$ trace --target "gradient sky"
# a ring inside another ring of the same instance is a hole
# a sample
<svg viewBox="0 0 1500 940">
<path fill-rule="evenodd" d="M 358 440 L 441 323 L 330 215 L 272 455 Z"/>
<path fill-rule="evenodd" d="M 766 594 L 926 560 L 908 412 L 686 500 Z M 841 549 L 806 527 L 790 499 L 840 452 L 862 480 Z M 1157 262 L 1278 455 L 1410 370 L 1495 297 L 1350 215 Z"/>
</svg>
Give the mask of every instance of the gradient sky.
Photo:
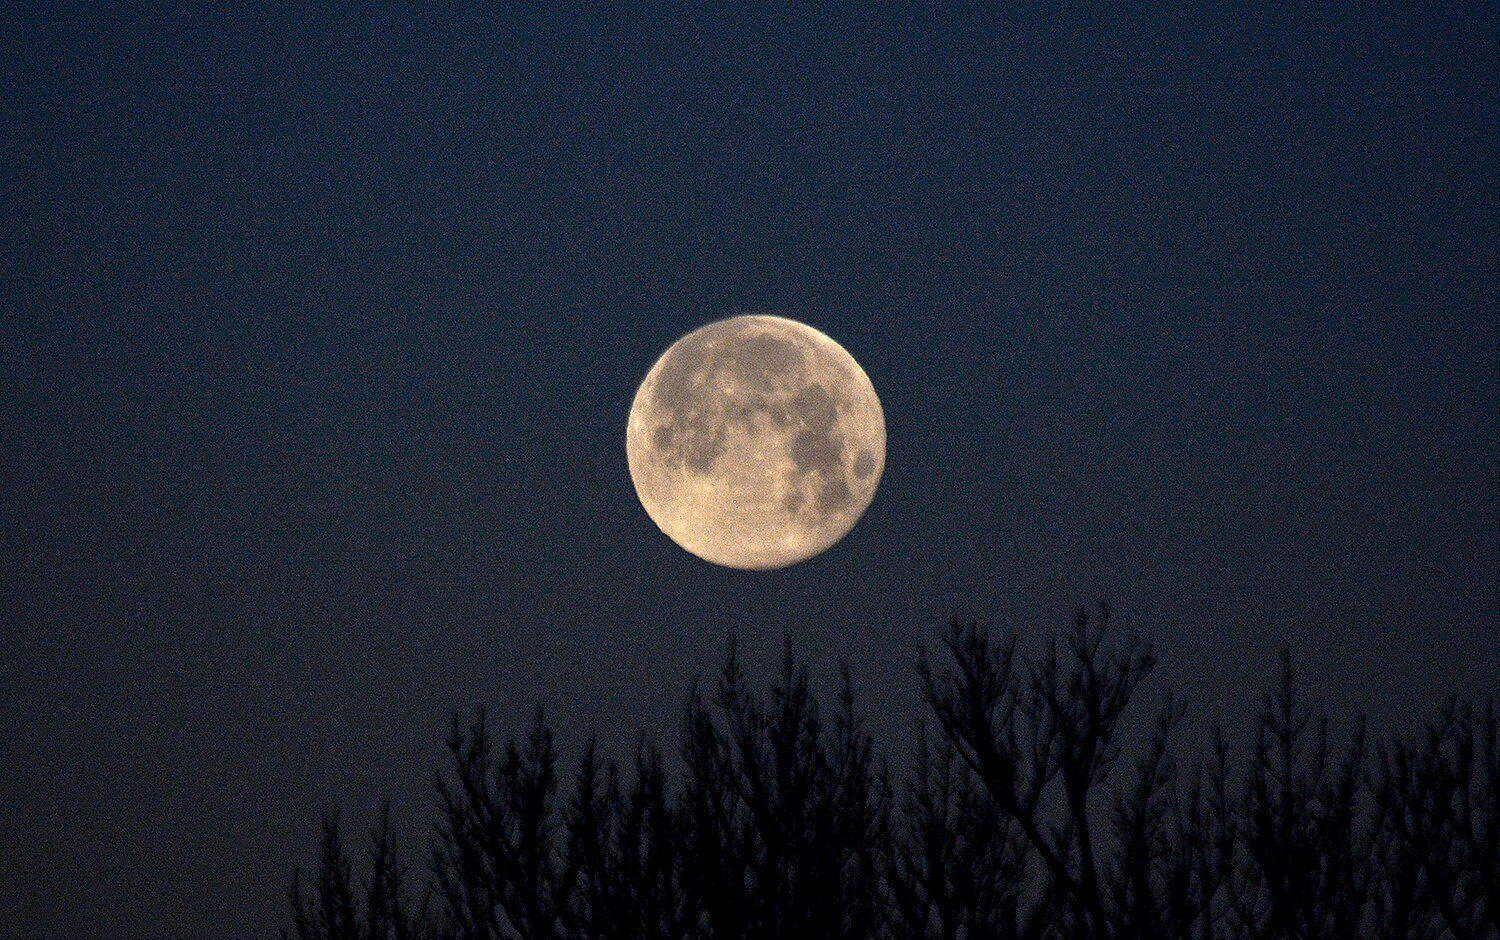
<svg viewBox="0 0 1500 940">
<path fill-rule="evenodd" d="M 1037 634 L 1101 598 L 1159 646 L 1162 677 L 1183 687 L 1198 714 L 1234 722 L 1250 710 L 1280 645 L 1293 648 L 1314 698 L 1404 729 L 1448 695 L 1486 692 L 1500 671 L 1497 88 L 1500 18 L 1493 3 L 1249 15 L 1214 3 L 1132 20 L 1089 15 L 750 13 L 714 19 L 591 10 L 562 18 L 494 4 L 437 14 L 347 3 L 329 11 L 16 3 L 0 15 L 0 939 L 265 938 L 282 919 L 290 865 L 309 859 L 318 810 L 342 805 L 359 820 L 388 795 L 409 835 L 427 824 L 429 776 L 450 714 L 487 704 L 501 732 L 518 729 L 542 702 L 569 747 L 591 731 L 617 747 L 644 733 L 670 745 L 689 684 L 717 664 L 731 630 L 760 669 L 788 631 L 821 674 L 847 658 L 877 734 L 899 752 L 915 712 L 912 652 L 953 612 Z M 776 311 L 824 329 L 861 361 L 883 399 L 890 438 L 887 472 L 870 512 L 841 545 L 808 563 L 769 575 L 714 568 L 680 551 L 655 529 L 634 497 L 624 461 L 623 428 L 634 387 L 670 341 L 705 321 L 746 311 Z"/>
</svg>

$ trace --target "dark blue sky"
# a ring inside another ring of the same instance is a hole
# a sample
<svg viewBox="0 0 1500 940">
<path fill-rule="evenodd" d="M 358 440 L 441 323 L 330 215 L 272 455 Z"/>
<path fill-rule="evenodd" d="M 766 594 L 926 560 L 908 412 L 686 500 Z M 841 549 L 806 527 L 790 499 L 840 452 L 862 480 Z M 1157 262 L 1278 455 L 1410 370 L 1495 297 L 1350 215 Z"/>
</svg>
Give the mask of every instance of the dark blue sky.
<svg viewBox="0 0 1500 940">
<path fill-rule="evenodd" d="M 440 15 L 351 4 L 325 11 L 19 3 L 0 16 L 0 939 L 265 937 L 279 921 L 290 863 L 308 858 L 318 809 L 337 804 L 361 815 L 391 794 L 409 832 L 426 824 L 428 774 L 450 713 L 486 705 L 506 732 L 543 702 L 569 745 L 593 730 L 613 747 L 645 733 L 670 743 L 689 682 L 714 668 L 733 629 L 758 669 L 789 631 L 820 672 L 847 658 L 876 730 L 898 751 L 916 713 L 912 650 L 953 612 L 1037 633 L 1100 598 L 1159 645 L 1162 676 L 1186 689 L 1199 716 L 1242 717 L 1285 643 L 1318 700 L 1403 728 L 1448 694 L 1485 692 L 1500 671 L 1496 120 L 1500 19 L 1492 3 L 1272 15 L 1207 3 L 1136 20 L 1092 15 L 749 13 L 721 18 L 473 7 Z M 715 569 L 673 547 L 639 508 L 625 469 L 622 431 L 633 388 L 666 344 L 704 321 L 751 310 L 780 312 L 824 329 L 861 361 L 883 399 L 891 443 L 885 479 L 866 519 L 826 556 L 770 575 Z"/>
</svg>

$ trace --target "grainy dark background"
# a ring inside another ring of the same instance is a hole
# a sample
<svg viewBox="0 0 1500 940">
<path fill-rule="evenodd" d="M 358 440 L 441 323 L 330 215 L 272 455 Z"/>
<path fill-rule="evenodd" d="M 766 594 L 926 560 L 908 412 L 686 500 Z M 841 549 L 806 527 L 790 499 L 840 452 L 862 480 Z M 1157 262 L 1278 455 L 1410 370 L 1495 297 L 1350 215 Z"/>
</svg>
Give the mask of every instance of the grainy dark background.
<svg viewBox="0 0 1500 940">
<path fill-rule="evenodd" d="M 1316 699 L 1404 728 L 1451 692 L 1486 692 L 1500 663 L 1497 527 L 1496 124 L 1500 20 L 1492 3 L 1251 14 L 1210 3 L 1131 20 L 1091 14 L 749 12 L 713 17 L 462 4 L 441 15 L 384 5 L 297 8 L 15 3 L 0 18 L 0 938 L 265 938 L 280 921 L 289 864 L 308 857 L 319 807 L 366 813 L 388 793 L 408 831 L 424 826 L 429 772 L 450 712 L 486 704 L 506 731 L 544 702 L 567 744 L 594 730 L 612 747 L 645 733 L 670 743 L 689 681 L 714 668 L 733 629 L 755 669 L 773 660 L 786 630 L 820 671 L 847 657 L 879 735 L 898 751 L 915 710 L 911 652 L 952 611 L 1032 631 L 1063 623 L 1074 604 L 1105 598 L 1160 646 L 1163 676 L 1189 691 L 1199 715 L 1243 716 L 1281 644 L 1290 644 Z M 623 458 L 623 423 L 634 386 L 668 342 L 701 322 L 747 310 L 775 310 L 825 329 L 863 362 L 885 403 L 891 450 L 881 493 L 851 537 L 821 558 L 776 574 L 710 568 L 666 542 L 634 500 Z"/>
</svg>

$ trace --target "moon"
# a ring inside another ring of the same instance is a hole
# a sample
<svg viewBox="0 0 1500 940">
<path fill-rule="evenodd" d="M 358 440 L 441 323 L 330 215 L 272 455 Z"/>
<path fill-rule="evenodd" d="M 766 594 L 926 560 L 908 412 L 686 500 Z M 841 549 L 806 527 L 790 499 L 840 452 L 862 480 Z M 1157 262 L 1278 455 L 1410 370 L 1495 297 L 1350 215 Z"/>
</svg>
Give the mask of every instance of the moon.
<svg viewBox="0 0 1500 940">
<path fill-rule="evenodd" d="M 793 565 L 827 550 L 847 534 L 869 506 L 885 467 L 886 433 L 882 406 L 866 373 L 842 346 L 813 327 L 777 315 L 743 315 L 706 324 L 673 343 L 651 368 L 636 393 L 627 424 L 626 447 L 630 474 L 642 505 L 658 527 L 682 548 L 709 562 L 738 569 L 763 570 Z"/>
</svg>

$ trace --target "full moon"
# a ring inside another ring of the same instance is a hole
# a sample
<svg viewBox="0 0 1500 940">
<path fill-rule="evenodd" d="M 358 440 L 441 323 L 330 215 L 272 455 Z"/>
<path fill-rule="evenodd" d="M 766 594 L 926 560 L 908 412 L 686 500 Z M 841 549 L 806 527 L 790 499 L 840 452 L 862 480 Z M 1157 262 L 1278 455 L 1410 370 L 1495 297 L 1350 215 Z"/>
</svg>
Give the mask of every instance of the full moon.
<svg viewBox="0 0 1500 940">
<path fill-rule="evenodd" d="M 628 421 L 626 446 L 630 475 L 645 510 L 663 532 L 684 549 L 710 562 L 739 569 L 772 569 L 794 564 L 825 551 L 849 532 L 870 504 L 884 468 L 886 436 L 882 407 L 867 374 L 843 347 L 813 327 L 778 316 L 744 315 L 710 323 L 677 340 L 653 365 L 637 391 Z"/>
</svg>

